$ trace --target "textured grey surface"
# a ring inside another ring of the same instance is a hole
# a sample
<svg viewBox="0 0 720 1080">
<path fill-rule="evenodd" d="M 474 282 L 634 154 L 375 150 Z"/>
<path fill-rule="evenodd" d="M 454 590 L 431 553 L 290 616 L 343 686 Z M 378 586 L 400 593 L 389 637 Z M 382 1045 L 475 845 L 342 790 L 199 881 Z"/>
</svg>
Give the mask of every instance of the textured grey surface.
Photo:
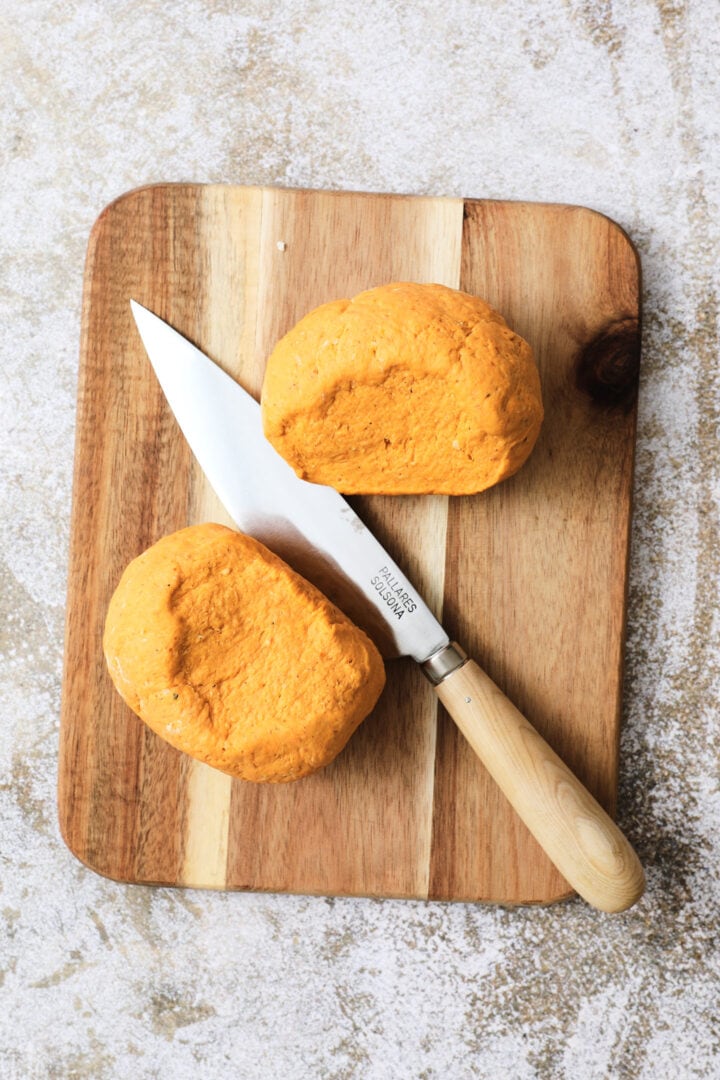
<svg viewBox="0 0 720 1080">
<path fill-rule="evenodd" d="M 314 0 L 276 3 L 6 0 L 0 18 L 0 342 L 0 605 L 0 913 L 0 1073 L 1 1077 L 264 1078 L 643 1078 L 720 1077 L 720 873 L 718 540 L 720 487 L 718 329 L 718 62 L 720 35 L 715 2 L 577 0 L 448 1 L 442 5 Z M 619 816 L 647 866 L 649 891 L 638 907 L 619 917 L 602 916 L 575 900 L 550 909 L 512 911 L 474 906 L 231 895 L 121 887 L 85 871 L 61 844 L 55 817 L 56 756 L 82 268 L 88 231 L 103 205 L 128 188 L 156 180 L 212 181 L 564 201 L 593 206 L 622 223 L 638 245 L 643 259 L 645 319 Z"/>
</svg>

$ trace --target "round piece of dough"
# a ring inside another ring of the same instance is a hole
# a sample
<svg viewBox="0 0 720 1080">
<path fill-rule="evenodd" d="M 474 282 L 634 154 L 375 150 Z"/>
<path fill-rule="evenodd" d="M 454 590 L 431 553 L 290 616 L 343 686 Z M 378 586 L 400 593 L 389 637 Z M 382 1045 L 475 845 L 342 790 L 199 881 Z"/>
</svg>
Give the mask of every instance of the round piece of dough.
<svg viewBox="0 0 720 1080">
<path fill-rule="evenodd" d="M 259 542 L 218 524 L 190 526 L 165 537 L 131 562 L 123 574 L 108 608 L 103 645 L 110 676 L 123 699 L 153 731 L 183 752 L 229 774 L 254 782 L 284 782 L 302 778 L 331 762 L 375 704 L 386 680 L 382 659 L 371 640 L 317 590 Z"/>
<path fill-rule="evenodd" d="M 539 377 L 529 343 L 510 330 L 502 317 L 483 301 L 466 293 L 436 284 L 395 283 L 367 290 L 354 298 L 324 304 L 309 313 L 279 341 L 268 361 L 262 393 L 262 411 L 265 436 L 303 479 L 329 485 L 346 494 L 472 494 L 483 490 L 514 474 L 529 456 L 538 436 L 543 416 Z"/>
</svg>

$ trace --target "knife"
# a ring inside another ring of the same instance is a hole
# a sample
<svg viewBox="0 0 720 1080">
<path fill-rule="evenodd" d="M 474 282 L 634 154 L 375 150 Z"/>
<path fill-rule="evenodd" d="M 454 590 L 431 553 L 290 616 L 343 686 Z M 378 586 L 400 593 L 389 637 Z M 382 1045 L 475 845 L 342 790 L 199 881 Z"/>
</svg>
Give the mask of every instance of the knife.
<svg viewBox="0 0 720 1080">
<path fill-rule="evenodd" d="M 412 656 L 434 687 L 440 700 L 521 819 L 574 890 L 590 904 L 606 912 L 621 912 L 636 902 L 644 892 L 644 874 L 636 854 L 616 824 L 546 742 L 459 644 L 452 642 L 412 584 L 349 505 L 333 488 L 301 480 L 264 437 L 259 404 L 214 362 L 166 322 L 132 299 L 131 308 L 140 336 L 170 408 L 206 477 L 237 526 L 263 543 L 311 581 L 372 636 L 384 654 Z"/>
</svg>

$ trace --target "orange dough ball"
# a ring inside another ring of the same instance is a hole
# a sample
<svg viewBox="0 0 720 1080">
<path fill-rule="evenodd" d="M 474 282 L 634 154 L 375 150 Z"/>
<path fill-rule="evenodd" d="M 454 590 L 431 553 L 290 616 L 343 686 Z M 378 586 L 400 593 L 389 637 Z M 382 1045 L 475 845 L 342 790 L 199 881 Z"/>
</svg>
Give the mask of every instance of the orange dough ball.
<svg viewBox="0 0 720 1080">
<path fill-rule="evenodd" d="M 308 775 L 332 761 L 376 703 L 385 683 L 384 663 L 372 641 L 317 590 L 259 542 L 218 524 L 190 526 L 165 537 L 131 562 L 123 574 L 108 608 L 103 645 L 109 673 L 122 698 L 154 732 L 187 754 L 236 777 L 255 782 L 288 782 Z"/>
<path fill-rule="evenodd" d="M 265 436 L 303 479 L 329 485 L 346 494 L 471 494 L 481 491 L 514 474 L 529 456 L 538 436 L 543 416 L 539 377 L 530 345 L 507 327 L 504 319 L 480 298 L 437 284 L 394 283 L 367 290 L 354 298 L 324 304 L 310 312 L 278 342 L 268 361 L 262 393 L 262 411 Z"/>
</svg>

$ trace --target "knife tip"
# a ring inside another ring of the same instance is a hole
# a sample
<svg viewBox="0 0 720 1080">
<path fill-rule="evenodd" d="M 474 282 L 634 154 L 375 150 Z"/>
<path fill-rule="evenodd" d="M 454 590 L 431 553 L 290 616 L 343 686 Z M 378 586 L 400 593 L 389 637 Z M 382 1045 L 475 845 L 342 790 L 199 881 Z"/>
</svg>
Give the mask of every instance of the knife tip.
<svg viewBox="0 0 720 1080">
<path fill-rule="evenodd" d="M 132 316 L 138 328 L 142 332 L 143 328 L 148 328 L 161 320 L 149 309 L 132 298 L 129 300 Z"/>
</svg>

